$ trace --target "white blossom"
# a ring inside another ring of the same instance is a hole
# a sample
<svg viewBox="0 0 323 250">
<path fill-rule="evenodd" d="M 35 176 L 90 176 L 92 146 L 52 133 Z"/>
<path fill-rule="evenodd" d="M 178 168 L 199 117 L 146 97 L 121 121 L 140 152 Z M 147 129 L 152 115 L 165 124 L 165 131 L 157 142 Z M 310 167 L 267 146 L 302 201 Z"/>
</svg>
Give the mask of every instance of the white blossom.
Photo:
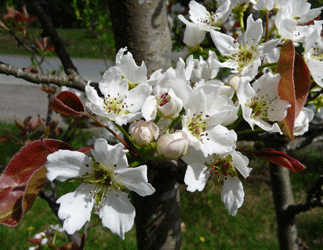
<svg viewBox="0 0 323 250">
<path fill-rule="evenodd" d="M 85 90 L 88 98 L 90 102 L 86 102 L 86 106 L 94 113 L 100 116 L 105 117 L 112 121 L 115 121 L 119 125 L 123 125 L 127 123 L 141 118 L 141 109 L 146 99 L 151 93 L 151 87 L 146 83 L 142 83 L 130 90 L 126 80 L 122 78 L 118 71 L 115 67 L 111 67 L 105 74 L 102 81 L 99 84 L 99 88 L 104 97 L 100 97 L 95 89 L 90 84 L 90 82 L 86 85 Z"/>
<path fill-rule="evenodd" d="M 314 25 L 311 25 L 309 29 L 310 29 L 307 36 L 306 37 L 306 42 L 304 54 L 305 59 L 312 76 L 314 80 L 319 86 L 323 87 L 323 40 L 321 36 L 322 27 L 323 21 L 314 21 Z"/>
<path fill-rule="evenodd" d="M 319 15 L 320 15 L 322 7 L 313 9 L 310 9 L 311 6 L 312 5 L 305 0 L 290 0 L 278 10 L 275 21 L 275 24 L 277 28 L 279 33 L 282 37 L 296 41 L 303 38 L 306 33 L 306 27 L 296 26 L 299 24 L 304 24 L 311 21 Z"/>
<path fill-rule="evenodd" d="M 189 85 L 189 81 L 185 79 L 177 77 L 175 69 L 169 68 L 157 82 L 153 87 L 153 96 L 149 96 L 145 101 L 142 108 L 142 115 L 147 122 L 156 118 L 157 114 L 164 118 L 176 118 L 179 114 L 182 109 L 184 104 L 189 100 L 192 90 Z"/>
<path fill-rule="evenodd" d="M 281 100 L 278 94 L 278 86 L 280 79 L 280 75 L 278 74 L 274 75 L 270 72 L 268 72 L 255 81 L 251 87 L 250 83 L 250 79 L 246 77 L 241 78 L 237 92 L 237 96 L 239 100 L 242 110 L 243 114 L 243 118 L 248 122 L 252 129 L 257 125 L 261 128 L 267 131 L 272 132 L 281 132 L 281 131 L 276 121 L 282 121 L 285 117 L 287 113 L 287 108 L 291 106 L 287 101 Z M 272 122 L 276 122 L 272 124 Z"/>
<path fill-rule="evenodd" d="M 228 58 L 225 62 L 221 63 L 222 67 L 234 68 L 235 72 L 241 71 L 241 75 L 245 75 L 249 73 L 254 76 L 258 73 L 258 68 L 261 64 L 263 57 L 273 49 L 280 43 L 281 39 L 274 39 L 262 44 L 259 44 L 261 40 L 263 32 L 262 21 L 261 19 L 253 20 L 252 15 L 249 15 L 247 22 L 247 29 L 236 41 L 233 37 L 217 31 L 212 30 L 210 33 L 213 41 L 215 45 L 222 55 Z"/>
<path fill-rule="evenodd" d="M 249 162 L 248 158 L 242 155 L 240 152 L 232 151 L 226 154 L 220 155 L 215 154 L 205 157 L 200 152 L 190 148 L 189 153 L 182 158 L 188 165 L 187 170 L 185 174 L 184 181 L 187 186 L 187 190 L 191 192 L 203 190 L 209 178 L 211 178 L 216 184 L 223 181 L 223 188 L 221 193 L 221 197 L 230 215 L 235 216 L 237 213 L 238 208 L 242 206 L 244 198 L 244 193 L 242 184 L 239 179 L 236 170 L 238 170 L 244 178 L 247 178 L 252 169 L 247 167 Z"/>
<path fill-rule="evenodd" d="M 182 14 L 177 17 L 186 24 L 186 29 L 185 29 L 183 42 L 188 46 L 194 47 L 199 44 L 204 40 L 206 32 L 208 32 L 213 29 L 217 29 L 228 17 L 231 11 L 230 6 L 231 2 L 228 0 L 220 0 L 218 1 L 220 5 L 215 13 L 209 13 L 204 6 L 198 3 L 193 0 L 189 4 L 189 17 L 192 22 L 186 20 Z"/>
<path fill-rule="evenodd" d="M 55 179 L 61 181 L 71 179 L 82 183 L 74 192 L 68 193 L 60 197 L 57 201 L 60 205 L 58 215 L 61 220 L 64 220 L 63 227 L 68 234 L 72 234 L 83 226 L 86 222 L 90 220 L 94 202 L 99 206 L 99 214 L 103 225 L 119 236 L 124 240 L 124 234 L 132 228 L 134 221 L 135 213 L 135 209 L 130 202 L 126 191 L 131 190 L 142 196 L 151 195 L 156 190 L 148 183 L 147 176 L 147 166 L 143 165 L 135 168 L 128 168 L 128 163 L 123 145 L 120 143 L 113 146 L 109 145 L 105 139 L 97 139 L 92 151 L 93 159 L 78 151 L 59 150 L 49 155 L 47 158 L 46 168 L 48 172 L 46 176 L 51 182 Z"/>
<path fill-rule="evenodd" d="M 215 109 L 220 100 L 224 101 L 225 99 L 217 93 L 218 88 L 215 86 L 207 86 L 208 93 L 204 93 L 204 87 L 197 88 L 192 94 L 189 102 L 184 106 L 186 113 L 182 118 L 183 131 L 188 134 L 189 145 L 193 146 L 197 150 L 201 150 L 206 157 L 209 154 L 217 153 L 222 154 L 231 151 L 235 148 L 235 144 L 237 136 L 233 130 L 229 130 L 221 124 L 226 122 L 228 118 L 230 118 L 234 110 L 224 106 L 223 104 L 223 108 Z"/>
</svg>

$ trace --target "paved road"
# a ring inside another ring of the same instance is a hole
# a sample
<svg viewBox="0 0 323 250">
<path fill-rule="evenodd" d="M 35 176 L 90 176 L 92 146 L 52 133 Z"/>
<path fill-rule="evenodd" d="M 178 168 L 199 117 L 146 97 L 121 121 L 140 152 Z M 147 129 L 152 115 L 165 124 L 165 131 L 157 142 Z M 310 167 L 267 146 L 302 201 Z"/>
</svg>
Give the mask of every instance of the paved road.
<svg viewBox="0 0 323 250">
<path fill-rule="evenodd" d="M 0 120 L 3 121 L 11 122 L 15 120 L 22 121 L 26 117 L 31 115 L 36 118 L 38 114 L 42 117 L 46 117 L 48 101 L 46 93 L 40 90 L 40 86 L 27 82 L 27 81 L 10 76 L 0 74 Z M 100 71 L 105 71 L 106 68 L 102 60 L 84 59 L 73 59 L 73 62 L 84 79 L 99 82 L 101 79 Z M 30 60 L 28 56 L 6 56 L 0 55 L 0 61 L 10 64 L 17 67 L 26 67 L 30 66 Z M 54 59 L 51 63 L 52 66 L 46 63 L 45 68 L 50 70 L 52 67 L 59 68 L 59 59 Z M 59 119 L 59 115 L 54 114 L 54 119 Z"/>
</svg>

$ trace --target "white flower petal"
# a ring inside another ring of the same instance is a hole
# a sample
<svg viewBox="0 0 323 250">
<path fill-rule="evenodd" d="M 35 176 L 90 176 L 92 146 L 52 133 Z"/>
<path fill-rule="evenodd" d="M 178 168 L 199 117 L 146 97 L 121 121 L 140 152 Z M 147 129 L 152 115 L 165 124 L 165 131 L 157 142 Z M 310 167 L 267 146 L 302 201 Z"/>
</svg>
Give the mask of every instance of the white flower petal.
<svg viewBox="0 0 323 250">
<path fill-rule="evenodd" d="M 147 173 L 147 166 L 145 165 L 141 165 L 141 166 L 133 168 L 129 168 L 115 171 L 116 176 L 115 180 L 129 189 L 137 193 L 142 196 L 152 195 L 155 191 L 155 190 L 149 182 L 148 184 Z"/>
<path fill-rule="evenodd" d="M 309 126 L 309 122 L 313 119 L 314 115 L 314 112 L 311 110 L 305 107 L 303 107 L 302 111 L 299 113 L 295 121 L 294 128 L 294 135 L 297 136 L 303 135 L 304 133 L 308 131 Z"/>
<path fill-rule="evenodd" d="M 192 164 L 187 166 L 187 169 L 185 174 L 184 181 L 187 186 L 187 190 L 191 192 L 198 190 L 198 191 L 202 191 L 204 188 L 210 175 L 208 168 L 199 163 L 194 163 Z"/>
<path fill-rule="evenodd" d="M 247 167 L 249 163 L 249 159 L 245 156 L 241 154 L 241 153 L 237 151 L 234 151 L 229 154 L 233 157 L 232 158 L 234 167 L 239 170 L 239 171 L 244 178 L 247 178 L 252 169 Z"/>
<path fill-rule="evenodd" d="M 68 179 L 77 177 L 86 173 L 92 171 L 92 162 L 90 158 L 83 153 L 75 151 L 65 150 L 59 150 L 49 155 L 48 154 L 46 165 L 47 172 L 46 176 L 51 182 L 55 179 L 63 182 Z"/>
<path fill-rule="evenodd" d="M 90 86 L 90 82 L 89 81 L 85 88 L 85 90 L 87 97 L 90 101 L 92 103 L 99 106 L 103 106 L 103 99 L 99 97 L 97 91 L 93 88 L 95 87 Z"/>
<path fill-rule="evenodd" d="M 241 44 L 250 47 L 257 45 L 261 38 L 263 32 L 262 21 L 261 19 L 257 19 L 256 21 L 253 20 L 252 15 L 253 14 L 250 14 L 247 19 L 247 28 L 245 34 L 244 32 L 240 38 L 241 40 Z"/>
<path fill-rule="evenodd" d="M 105 82 L 100 82 L 99 85 L 100 91 L 104 94 L 105 98 L 108 96 L 114 97 L 117 98 L 120 96 L 123 96 L 123 94 L 128 92 L 129 87 L 125 79 L 122 79 L 120 76 L 120 78 L 116 80 L 112 80 L 108 82 L 104 81 Z"/>
<path fill-rule="evenodd" d="M 237 213 L 238 209 L 242 206 L 244 199 L 244 193 L 242 184 L 239 178 L 235 177 L 227 176 L 224 181 L 223 186 L 223 188 L 221 192 L 221 198 L 225 205 L 225 206 L 228 211 L 230 215 L 235 216 Z"/>
<path fill-rule="evenodd" d="M 204 19 L 208 16 L 209 13 L 203 5 L 198 3 L 194 1 L 190 1 L 189 5 L 189 9 L 190 19 L 195 23 L 200 23 L 201 19 L 203 20 Z"/>
<path fill-rule="evenodd" d="M 115 66 L 112 67 L 111 67 L 103 74 L 101 83 L 99 84 L 100 90 L 104 96 L 105 96 L 112 93 L 109 93 L 109 89 L 104 87 L 108 87 L 110 82 L 115 82 L 117 83 L 121 81 L 122 77 L 122 76 L 119 68 Z M 128 90 L 127 86 L 122 86 L 126 89 L 123 90 L 126 91 Z"/>
<path fill-rule="evenodd" d="M 223 56 L 229 56 L 234 54 L 237 53 L 239 44 L 237 42 L 234 38 L 230 36 L 217 31 L 211 30 L 210 32 L 212 40 L 217 48 Z"/>
<path fill-rule="evenodd" d="M 312 59 L 311 57 L 306 57 L 306 61 L 309 69 L 315 82 L 321 87 L 323 87 L 323 62 L 319 60 Z"/>
<path fill-rule="evenodd" d="M 199 114 L 200 112 L 204 112 L 206 109 L 206 96 L 203 90 L 201 89 L 196 89 L 192 94 L 189 102 L 185 105 L 185 109 L 187 113 L 187 116 L 193 116 L 193 114 Z"/>
<path fill-rule="evenodd" d="M 120 191 L 112 190 L 108 192 L 106 197 L 104 198 L 102 206 L 100 208 L 99 215 L 102 221 L 103 226 L 109 228 L 111 232 L 118 235 L 123 239 L 125 239 L 125 233 L 129 231 L 132 227 L 134 223 L 135 209 L 128 199 L 128 194 Z"/>
<path fill-rule="evenodd" d="M 94 186 L 91 185 L 81 184 L 74 192 L 68 193 L 60 197 L 57 201 L 60 205 L 58 212 L 58 216 L 62 221 L 64 219 L 63 228 L 68 234 L 72 234 L 76 231 L 80 230 L 85 223 L 90 220 L 92 208 L 94 203 L 93 196 L 90 191 L 94 190 Z"/>
<path fill-rule="evenodd" d="M 208 131 L 208 136 L 209 140 L 203 137 L 202 142 L 204 145 L 204 149 L 203 151 L 205 157 L 209 154 L 225 154 L 230 152 L 235 149 L 236 142 L 237 138 L 237 135 L 234 130 L 229 130 L 225 127 L 221 125 L 217 125 L 212 129 Z"/>
<path fill-rule="evenodd" d="M 276 121 L 274 124 L 271 124 L 263 120 L 259 119 L 257 120 L 253 120 L 254 124 L 258 126 L 264 130 L 269 132 L 274 133 L 278 132 L 278 133 L 282 134 L 282 132 L 279 126 Z"/>
<path fill-rule="evenodd" d="M 127 47 L 123 48 L 120 48 L 118 52 L 117 51 L 116 60 L 116 64 L 120 64 L 120 61 L 124 55 L 124 54 L 127 50 Z"/>
<path fill-rule="evenodd" d="M 194 47 L 202 43 L 206 35 L 206 31 L 199 29 L 201 28 L 197 25 L 189 22 L 190 23 L 187 23 L 184 33 L 184 36 L 183 41 L 187 46 Z"/>
<path fill-rule="evenodd" d="M 105 139 L 101 138 L 100 138 L 95 141 L 94 148 L 94 150 L 91 150 L 92 154 L 96 160 L 97 161 L 101 163 L 107 169 L 111 169 L 115 170 L 127 168 L 128 164 L 127 159 L 125 154 L 128 150 L 124 150 L 124 148 L 123 144 L 119 143 L 115 145 L 109 145 Z"/>
<path fill-rule="evenodd" d="M 149 121 L 154 120 L 157 114 L 157 101 L 155 96 L 149 96 L 146 100 L 144 104 L 143 103 L 142 111 L 142 115 L 146 121 Z"/>
<path fill-rule="evenodd" d="M 278 98 L 271 102 L 271 103 L 268 107 L 268 120 L 271 121 L 281 121 L 286 117 L 287 113 L 287 109 L 291 106 L 288 101 L 284 100 L 282 100 L 279 98 Z"/>
<path fill-rule="evenodd" d="M 271 52 L 272 52 L 272 51 L 281 41 L 281 39 L 273 39 L 271 40 L 260 45 L 259 45 L 258 49 L 260 56 L 262 56 Z"/>
<path fill-rule="evenodd" d="M 129 91 L 127 94 L 127 103 L 128 107 L 127 110 L 132 113 L 139 112 L 141 109 L 146 100 L 147 97 L 151 95 L 152 90 L 151 86 L 146 83 L 142 83 L 137 86 Z"/>
<path fill-rule="evenodd" d="M 138 67 L 131 53 L 129 51 L 128 53 L 123 55 L 120 59 L 117 65 L 120 69 L 123 76 L 129 81 L 133 83 L 139 83 L 144 82 L 147 78 L 147 69 L 144 62 L 143 61 L 140 67 Z"/>
<path fill-rule="evenodd" d="M 172 89 L 176 96 L 182 100 L 184 105 L 190 101 L 191 96 L 192 92 L 192 88 L 188 85 L 191 83 L 187 80 L 177 78 L 173 78 L 175 79 L 166 82 L 166 88 L 171 89 Z"/>
</svg>

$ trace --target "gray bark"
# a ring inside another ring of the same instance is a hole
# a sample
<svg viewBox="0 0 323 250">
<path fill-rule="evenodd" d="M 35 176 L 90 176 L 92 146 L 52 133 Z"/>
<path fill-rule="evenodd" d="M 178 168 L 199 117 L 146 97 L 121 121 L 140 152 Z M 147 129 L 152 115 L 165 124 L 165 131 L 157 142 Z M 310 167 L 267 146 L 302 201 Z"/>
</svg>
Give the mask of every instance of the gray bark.
<svg viewBox="0 0 323 250">
<path fill-rule="evenodd" d="M 287 209 L 289 205 L 293 205 L 294 201 L 290 179 L 289 170 L 285 168 L 271 164 L 270 169 L 272 189 L 277 221 L 278 229 L 278 236 L 280 249 L 285 250 L 298 250 L 296 219 L 294 214 L 288 213 Z"/>
<path fill-rule="evenodd" d="M 137 236 L 137 244 L 138 250 L 162 250 L 181 249 L 181 221 L 180 216 L 179 185 L 176 180 L 169 171 L 172 167 L 177 167 L 173 162 L 165 162 L 159 163 L 156 170 L 154 166 L 149 166 L 149 180 L 156 190 L 154 194 L 146 197 L 142 197 L 132 192 L 133 203 L 136 209 L 136 215 L 135 219 Z"/>
<path fill-rule="evenodd" d="M 138 4 L 138 0 L 110 0 L 108 1 L 116 47 L 117 52 L 121 48 L 122 48 L 127 46 L 130 52 L 133 54 L 134 58 L 139 66 L 144 61 L 148 69 L 148 74 L 150 74 L 154 71 L 161 68 L 166 70 L 170 65 L 170 60 L 165 58 L 162 56 L 166 51 L 170 51 L 172 47 L 170 32 L 168 25 L 167 18 L 166 4 L 165 0 L 152 0 L 148 3 Z"/>
</svg>

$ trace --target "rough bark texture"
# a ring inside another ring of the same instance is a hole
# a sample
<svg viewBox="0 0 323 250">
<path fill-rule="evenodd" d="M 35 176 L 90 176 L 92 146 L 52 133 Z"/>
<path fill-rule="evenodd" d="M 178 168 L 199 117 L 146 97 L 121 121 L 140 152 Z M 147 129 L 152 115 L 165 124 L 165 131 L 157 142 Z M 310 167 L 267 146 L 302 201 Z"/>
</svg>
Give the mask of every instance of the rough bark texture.
<svg viewBox="0 0 323 250">
<path fill-rule="evenodd" d="M 148 76 L 154 71 L 161 68 L 166 70 L 170 65 L 170 60 L 161 56 L 167 51 L 170 51 L 172 47 L 170 32 L 168 25 L 167 18 L 166 4 L 165 0 L 152 0 L 149 3 L 139 4 L 137 0 L 108 0 L 116 47 L 117 52 L 121 48 L 127 46 L 129 50 L 133 55 L 136 61 L 140 66 L 143 60 L 148 68 Z"/>
<path fill-rule="evenodd" d="M 159 164 L 159 167 L 166 167 L 165 171 L 161 169 L 157 171 L 153 170 L 149 170 L 151 176 L 152 171 L 156 174 L 150 181 L 156 190 L 156 191 L 153 195 L 146 197 L 142 197 L 134 193 L 132 196 L 134 205 L 136 209 L 136 218 L 135 218 L 137 237 L 137 245 L 139 250 L 151 250 L 149 249 L 157 250 L 161 249 L 162 250 L 181 249 L 181 227 L 180 212 L 179 191 L 178 189 L 179 185 L 175 179 L 169 173 L 167 165 L 172 164 L 171 162 Z"/>
<path fill-rule="evenodd" d="M 273 196 L 275 207 L 278 229 L 278 236 L 280 249 L 285 250 L 298 250 L 296 219 L 294 214 L 288 213 L 287 209 L 289 205 L 293 205 L 294 201 L 290 179 L 289 170 L 285 168 L 271 164 L 270 170 Z"/>
</svg>

